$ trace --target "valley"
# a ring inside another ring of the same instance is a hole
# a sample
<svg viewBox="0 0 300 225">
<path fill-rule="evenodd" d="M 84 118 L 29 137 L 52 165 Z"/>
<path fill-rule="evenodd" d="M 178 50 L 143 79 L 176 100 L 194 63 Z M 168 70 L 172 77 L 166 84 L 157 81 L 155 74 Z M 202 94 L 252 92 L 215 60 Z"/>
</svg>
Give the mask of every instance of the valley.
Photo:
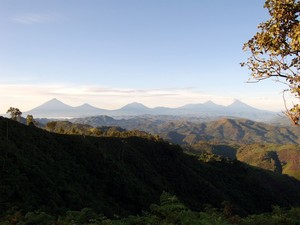
<svg viewBox="0 0 300 225">
<path fill-rule="evenodd" d="M 30 0 L 22 1 L 2 0 L 1 4 L 0 79 L 0 225 L 300 225 L 300 0 L 230 1 L 219 0 L 213 1 L 186 0 L 162 1 L 117 0 L 87 1 Z"/>
<path fill-rule="evenodd" d="M 100 134 L 83 135 L 88 131 L 96 131 L 93 127 L 86 125 L 74 125 L 69 122 L 55 122 L 49 127 L 53 129 L 57 126 L 65 127 L 64 132 L 70 134 L 59 134 L 55 132 L 50 132 L 33 126 L 29 126 L 0 117 L 1 175 L 0 204 L 2 215 L 8 214 L 13 210 L 22 212 L 39 210 L 52 215 L 59 215 L 67 210 L 80 210 L 87 207 L 110 218 L 114 215 L 125 216 L 138 213 L 147 209 L 152 204 L 158 204 L 161 194 L 165 191 L 174 195 L 187 207 L 192 210 L 203 210 L 204 205 L 208 204 L 216 208 L 222 208 L 222 202 L 227 201 L 235 208 L 234 213 L 242 216 L 255 213 L 261 213 L 271 210 L 272 205 L 287 207 L 300 205 L 300 181 L 288 176 L 250 166 L 236 160 L 200 155 L 193 155 L 185 154 L 180 146 L 171 144 L 158 137 L 142 132 L 133 133 L 119 129 L 115 129 L 110 134 L 108 129 L 99 130 Z M 84 133 L 71 133 L 77 130 Z"/>
<path fill-rule="evenodd" d="M 300 157 L 299 153 L 300 129 L 297 127 L 284 127 L 243 119 L 233 119 L 223 118 L 216 120 L 201 123 L 194 121 L 170 118 L 165 116 L 147 117 L 136 117 L 129 119 L 123 119 L 117 120 L 107 116 L 101 116 L 97 117 L 89 117 L 85 118 L 71 119 L 72 122 L 61 122 L 57 121 L 55 126 L 51 129 L 48 124 L 45 128 L 50 131 L 60 132 L 63 126 L 67 130 L 62 133 L 70 134 L 75 133 L 80 134 L 93 135 L 90 130 L 96 128 L 99 130 L 94 135 L 115 135 L 120 136 L 122 132 L 127 137 L 129 134 L 143 137 L 152 136 L 152 138 L 161 138 L 170 142 L 181 146 L 186 152 L 198 155 L 204 153 L 208 153 L 242 161 L 251 165 L 293 176 L 300 180 Z M 275 165 L 275 160 L 277 163 L 277 168 Z"/>
<path fill-rule="evenodd" d="M 115 117 L 105 115 L 65 119 L 35 118 L 35 124 L 25 125 L 26 119 L 20 119 L 21 123 L 0 117 L 1 175 L 0 180 L 3 185 L 0 190 L 2 220 L 4 224 L 5 218 L 14 218 L 15 213 L 20 212 L 20 220 L 26 220 L 26 216 L 21 212 L 30 212 L 30 218 L 41 216 L 56 221 L 58 217 L 67 221 L 71 211 L 73 220 L 79 220 L 78 216 L 89 211 L 97 221 L 115 221 L 118 225 L 118 218 L 126 218 L 131 215 L 139 215 L 146 210 L 150 210 L 149 220 L 165 220 L 153 207 L 159 210 L 166 210 L 164 204 L 188 212 L 189 217 L 198 212 L 208 216 L 207 204 L 219 213 L 215 215 L 225 221 L 236 218 L 242 221 L 250 219 L 249 215 L 270 212 L 275 204 L 282 208 L 300 207 L 300 147 L 300 128 L 275 124 L 234 117 L 208 117 L 168 115 L 151 115 L 147 114 Z"/>
</svg>

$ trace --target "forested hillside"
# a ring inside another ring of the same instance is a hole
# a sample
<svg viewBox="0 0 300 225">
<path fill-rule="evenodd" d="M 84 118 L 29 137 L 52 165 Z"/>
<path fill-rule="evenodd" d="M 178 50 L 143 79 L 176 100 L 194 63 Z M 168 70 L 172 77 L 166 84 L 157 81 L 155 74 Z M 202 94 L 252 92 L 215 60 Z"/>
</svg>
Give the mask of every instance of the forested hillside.
<svg viewBox="0 0 300 225">
<path fill-rule="evenodd" d="M 217 130 L 213 131 L 218 134 L 223 133 L 221 136 L 216 135 L 212 141 L 194 141 L 196 129 L 201 129 L 193 123 L 181 122 L 183 123 L 170 123 L 172 126 L 166 129 L 171 131 L 173 127 L 174 131 L 168 132 L 168 136 L 165 139 L 181 145 L 184 151 L 192 154 L 201 155 L 208 153 L 232 159 L 237 159 L 248 164 L 279 173 L 287 174 L 300 180 L 300 150 L 298 145 L 292 144 L 276 144 L 277 140 L 284 140 L 285 132 L 293 136 L 288 128 L 277 128 L 269 125 L 264 127 L 264 124 L 246 120 L 250 126 L 247 129 L 243 128 L 242 120 L 223 119 L 213 122 L 209 122 L 209 128 L 212 133 L 214 126 Z M 105 126 L 96 128 L 86 124 L 76 124 L 66 121 L 55 121 L 47 123 L 45 127 L 46 130 L 57 133 L 66 134 L 88 135 L 106 137 L 126 137 L 135 136 L 142 137 L 154 140 L 162 140 L 159 136 L 142 131 L 134 130 L 128 131 L 122 128 Z M 223 137 L 232 134 L 237 135 L 238 132 L 248 132 L 248 138 L 251 138 L 252 142 L 248 144 L 242 143 L 244 142 L 225 138 Z M 264 141 L 259 135 L 263 128 L 266 135 L 271 135 L 269 141 L 274 141 L 275 144 Z M 274 128 L 271 134 L 266 134 Z M 178 126 L 178 131 L 176 131 L 176 126 Z M 185 141 L 180 141 L 183 137 Z M 257 143 L 253 140 L 259 140 Z M 186 132 L 187 136 L 184 135 Z"/>
<path fill-rule="evenodd" d="M 104 116 L 100 116 L 98 117 L 93 117 L 81 118 L 70 120 L 74 123 L 90 125 L 94 127 L 109 126 L 118 126 L 129 130 L 133 130 L 135 129 L 148 132 L 162 137 L 167 140 L 171 141 L 172 143 L 193 145 L 200 141 L 219 142 L 227 143 L 237 142 L 246 144 L 261 143 L 284 144 L 300 144 L 300 129 L 297 127 L 287 126 L 289 127 L 279 126 L 275 126 L 270 124 L 252 121 L 247 119 L 233 118 L 221 118 L 211 121 L 204 122 L 201 120 L 191 119 L 158 117 L 135 117 L 131 119 L 126 119 L 116 120 L 110 117 Z"/>
<path fill-rule="evenodd" d="M 239 148 L 237 152 L 237 159 L 251 165 L 256 166 L 273 171 L 279 173 L 287 174 L 296 178 L 300 181 L 300 149 L 299 145 L 286 145 L 264 144 L 254 144 L 250 145 L 246 145 Z"/>
<path fill-rule="evenodd" d="M 2 216 L 15 211 L 25 212 L 39 210 L 56 215 L 63 214 L 68 210 L 79 210 L 88 207 L 109 217 L 115 215 L 121 216 L 139 213 L 147 209 L 151 203 L 158 203 L 160 195 L 165 191 L 175 195 L 190 209 L 198 210 L 209 204 L 220 209 L 224 201 L 228 201 L 235 208 L 235 213 L 243 215 L 250 213 L 256 213 L 270 210 L 272 205 L 277 205 L 286 207 L 300 205 L 300 182 L 293 178 L 258 169 L 237 161 L 220 159 L 205 161 L 201 161 L 197 157 L 184 154 L 180 147 L 160 140 L 154 140 L 137 137 L 118 138 L 110 137 L 97 137 L 77 135 L 64 135 L 48 132 L 32 126 L 27 126 L 11 120 L 0 118 L 0 163 L 1 167 L 0 211 Z"/>
</svg>

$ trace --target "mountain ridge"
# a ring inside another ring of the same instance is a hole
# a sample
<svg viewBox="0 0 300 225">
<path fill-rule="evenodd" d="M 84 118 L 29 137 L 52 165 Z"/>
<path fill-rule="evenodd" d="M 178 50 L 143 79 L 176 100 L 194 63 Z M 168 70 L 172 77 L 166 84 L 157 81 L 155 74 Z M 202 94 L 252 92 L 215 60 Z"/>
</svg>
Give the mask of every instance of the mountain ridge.
<svg viewBox="0 0 300 225">
<path fill-rule="evenodd" d="M 296 127 L 289 127 L 277 126 L 261 122 L 258 122 L 247 119 L 225 117 L 209 121 L 201 120 L 191 121 L 187 119 L 173 119 L 167 120 L 166 118 L 154 117 L 135 117 L 127 119 L 115 119 L 112 117 L 94 116 L 96 117 L 75 118 L 69 120 L 73 123 L 84 124 L 88 124 L 95 127 L 106 126 L 118 126 L 128 130 L 139 130 L 148 132 L 162 137 L 176 144 L 187 144 L 192 145 L 201 141 L 213 141 L 226 143 L 234 142 L 238 142 L 242 144 L 264 143 L 285 144 L 300 144 L 300 129 Z M 168 135 L 171 131 L 172 137 Z M 172 139 L 177 136 L 176 140 Z M 181 140 L 177 138 L 181 136 Z"/>
<path fill-rule="evenodd" d="M 222 202 L 229 201 L 233 206 L 237 206 L 241 214 L 256 213 L 270 211 L 272 205 L 287 207 L 300 205 L 300 182 L 293 178 L 252 167 L 235 160 L 218 159 L 209 159 L 209 161 L 202 161 L 194 156 L 184 154 L 180 147 L 167 142 L 136 137 L 120 138 L 114 136 L 108 137 L 97 137 L 78 135 L 65 135 L 49 132 L 32 126 L 28 126 L 0 117 L 0 146 L 4 146 L 1 150 L 1 167 L 4 173 L 0 177 L 0 183 L 6 183 L 0 190 L 0 215 L 12 210 L 25 212 L 39 210 L 44 212 L 57 214 L 89 207 L 106 216 L 136 214 L 148 208 L 150 204 L 157 203 L 162 192 L 167 191 L 177 196 L 191 209 L 199 210 L 209 203 L 214 207 L 222 207 Z"/>
<path fill-rule="evenodd" d="M 164 106 L 150 108 L 141 103 L 135 102 L 130 103 L 118 109 L 112 110 L 98 108 L 87 103 L 74 107 L 66 104 L 55 98 L 54 98 L 22 114 L 26 116 L 29 114 L 37 118 L 53 118 L 58 117 L 62 118 L 95 116 L 99 115 L 116 116 L 129 116 L 152 115 L 161 115 L 184 116 L 209 117 L 231 116 L 236 117 L 242 117 L 250 119 L 263 120 L 272 119 L 277 114 L 274 112 L 268 111 L 255 108 L 240 101 L 236 100 L 231 104 L 227 106 L 218 105 L 211 101 L 203 102 L 205 103 L 187 104 L 176 108 L 162 107 Z"/>
</svg>

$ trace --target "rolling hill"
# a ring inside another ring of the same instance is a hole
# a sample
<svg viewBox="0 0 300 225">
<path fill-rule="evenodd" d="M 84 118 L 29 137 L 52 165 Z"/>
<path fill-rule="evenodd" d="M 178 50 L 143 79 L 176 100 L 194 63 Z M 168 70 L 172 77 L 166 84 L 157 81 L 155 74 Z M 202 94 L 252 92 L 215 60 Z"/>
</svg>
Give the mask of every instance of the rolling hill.
<svg viewBox="0 0 300 225">
<path fill-rule="evenodd" d="M 246 145 L 239 148 L 236 155 L 237 159 L 251 165 L 270 170 L 278 173 L 287 174 L 296 178 L 300 181 L 300 149 L 299 145 L 285 145 L 263 144 L 253 144 L 251 145 Z"/>
<path fill-rule="evenodd" d="M 158 135 L 166 140 L 184 147 L 185 151 L 196 154 L 210 153 L 233 159 L 237 159 L 251 165 L 289 175 L 294 177 L 300 180 L 300 150 L 298 146 L 300 142 L 300 129 L 297 127 L 287 127 L 273 126 L 269 124 L 261 123 L 243 119 L 232 119 L 224 118 L 214 121 L 203 123 L 198 123 L 182 120 L 176 120 L 166 121 L 150 118 L 140 119 L 136 118 L 127 120 L 115 120 L 111 118 L 109 121 L 116 126 L 118 125 L 127 129 L 140 129 Z M 102 125 L 100 117 L 91 117 L 93 118 L 78 119 L 75 121 L 95 125 Z"/>
<path fill-rule="evenodd" d="M 215 207 L 221 207 L 223 201 L 230 201 L 239 214 L 257 213 L 270 210 L 272 205 L 277 205 L 287 207 L 300 205 L 300 182 L 293 178 L 252 167 L 235 160 L 221 160 L 200 161 L 197 157 L 184 154 L 180 147 L 160 140 L 154 140 L 137 137 L 118 138 L 114 137 L 95 137 L 79 135 L 63 135 L 55 133 L 51 133 L 33 126 L 28 126 L 0 117 L 0 161 L 1 167 L 0 185 L 0 208 L 1 216 L 8 212 L 23 212 L 40 210 L 44 212 L 58 215 L 70 210 L 79 210 L 88 207 L 107 216 L 136 214 L 148 208 L 150 204 L 158 202 L 160 194 L 164 191 L 174 194 L 190 208 L 198 210 L 209 204 Z"/>
<path fill-rule="evenodd" d="M 246 119 L 240 119 L 222 118 L 206 122 L 193 122 L 183 119 L 162 119 L 159 117 L 136 117 L 129 119 L 122 119 L 118 120 L 105 116 L 101 116 L 99 117 L 90 117 L 73 119 L 69 120 L 74 123 L 87 124 L 95 127 L 104 126 L 118 126 L 128 130 L 133 130 L 135 129 L 148 132 L 159 136 L 174 143 L 182 145 L 184 144 L 193 145 L 200 141 L 205 141 L 223 143 L 228 143 L 237 142 L 241 144 L 266 143 L 281 144 L 300 144 L 300 129 L 297 127 L 287 127 L 275 126 L 265 123 L 257 122 Z"/>
</svg>

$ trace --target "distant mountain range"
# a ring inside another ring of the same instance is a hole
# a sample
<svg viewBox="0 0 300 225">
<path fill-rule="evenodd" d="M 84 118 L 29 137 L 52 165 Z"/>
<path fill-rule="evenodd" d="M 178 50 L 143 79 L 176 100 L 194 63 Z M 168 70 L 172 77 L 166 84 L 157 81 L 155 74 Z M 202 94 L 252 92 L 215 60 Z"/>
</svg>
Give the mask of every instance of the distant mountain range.
<svg viewBox="0 0 300 225">
<path fill-rule="evenodd" d="M 160 107 L 150 108 L 140 103 L 135 102 L 127 105 L 119 109 L 111 110 L 97 108 L 88 104 L 84 104 L 80 106 L 73 107 L 62 102 L 57 99 L 53 99 L 29 111 L 23 113 L 25 116 L 29 114 L 33 115 L 36 118 L 54 118 L 83 117 L 105 115 L 114 117 L 127 116 L 156 115 L 186 116 L 207 118 L 212 117 L 241 117 L 259 121 L 264 121 L 272 119 L 278 113 L 258 109 L 248 105 L 236 99 L 231 105 L 225 106 L 216 104 L 211 101 L 205 103 L 195 104 L 188 104 L 181 107 L 175 108 Z"/>
</svg>

